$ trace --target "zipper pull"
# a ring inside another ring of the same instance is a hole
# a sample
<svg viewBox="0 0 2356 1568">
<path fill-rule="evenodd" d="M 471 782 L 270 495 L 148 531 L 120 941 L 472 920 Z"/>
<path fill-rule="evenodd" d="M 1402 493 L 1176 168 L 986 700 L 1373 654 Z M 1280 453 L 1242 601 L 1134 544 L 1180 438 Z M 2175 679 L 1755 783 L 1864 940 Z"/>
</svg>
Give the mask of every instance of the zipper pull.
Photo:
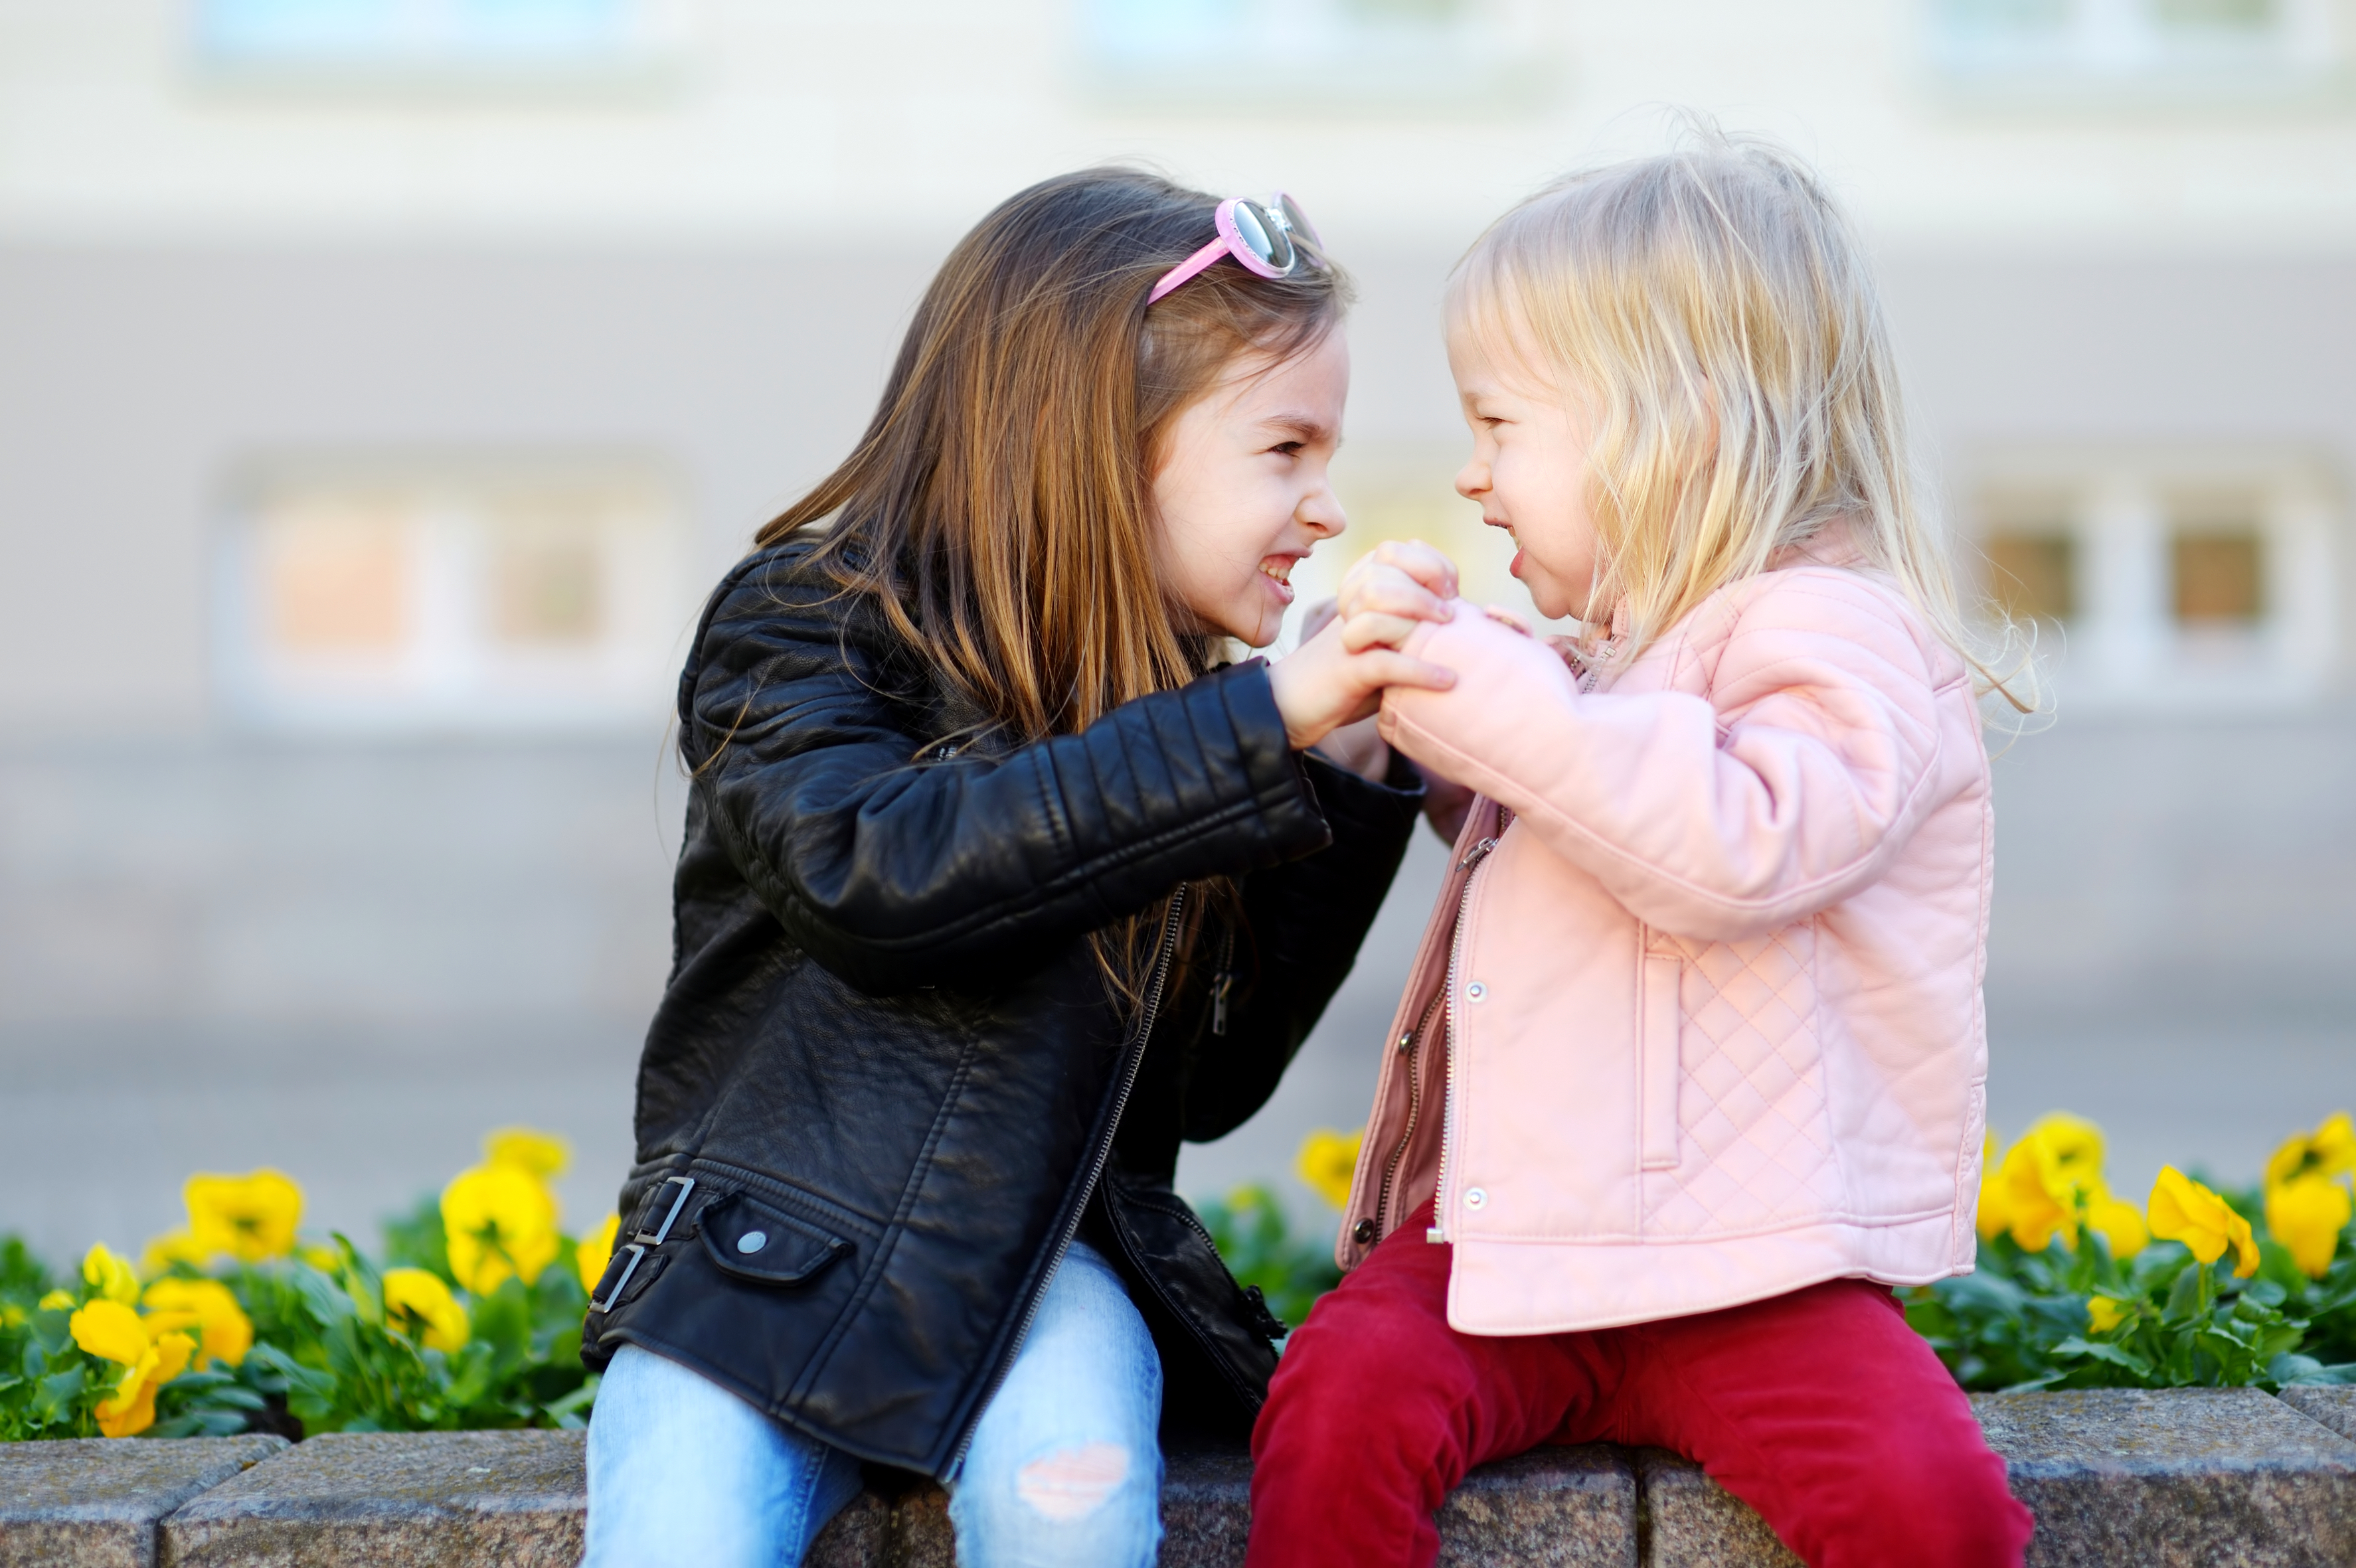
<svg viewBox="0 0 2356 1568">
<path fill-rule="evenodd" d="M 1496 848 L 1498 840 L 1493 837 L 1483 837 L 1472 846 L 1458 866 L 1458 870 L 1470 870 Z"/>
<path fill-rule="evenodd" d="M 1215 1036 L 1224 1037 L 1227 1030 L 1228 1002 L 1235 977 L 1232 972 L 1223 971 L 1215 976 L 1212 987 L 1213 1008 L 1210 1032 Z"/>
</svg>

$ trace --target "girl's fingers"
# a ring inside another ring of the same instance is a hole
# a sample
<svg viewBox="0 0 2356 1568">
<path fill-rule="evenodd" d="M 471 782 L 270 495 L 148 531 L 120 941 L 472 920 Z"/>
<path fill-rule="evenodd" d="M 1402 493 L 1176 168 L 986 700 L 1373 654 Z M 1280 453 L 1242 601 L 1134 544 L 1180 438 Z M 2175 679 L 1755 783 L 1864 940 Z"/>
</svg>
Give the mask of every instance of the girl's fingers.
<svg viewBox="0 0 2356 1568">
<path fill-rule="evenodd" d="M 1452 561 L 1444 553 L 1420 540 L 1386 541 L 1370 552 L 1369 560 L 1400 571 L 1442 600 L 1459 597 L 1458 575 Z"/>
<path fill-rule="evenodd" d="M 1446 602 L 1419 581 L 1393 567 L 1377 564 L 1369 570 L 1361 565 L 1345 582 L 1340 599 L 1341 613 L 1348 617 L 1371 610 L 1409 615 L 1424 620 L 1445 621 L 1451 614 Z"/>
<path fill-rule="evenodd" d="M 1430 690 L 1448 690 L 1457 683 L 1457 674 L 1450 668 L 1385 648 L 1354 656 L 1354 673 L 1360 679 L 1380 687 L 1402 686 Z"/>
<path fill-rule="evenodd" d="M 1406 616 L 1367 612 L 1350 615 L 1343 624 L 1342 635 L 1344 647 L 1352 654 L 1359 654 L 1376 647 L 1397 648 L 1411 636 L 1422 622 Z"/>
</svg>

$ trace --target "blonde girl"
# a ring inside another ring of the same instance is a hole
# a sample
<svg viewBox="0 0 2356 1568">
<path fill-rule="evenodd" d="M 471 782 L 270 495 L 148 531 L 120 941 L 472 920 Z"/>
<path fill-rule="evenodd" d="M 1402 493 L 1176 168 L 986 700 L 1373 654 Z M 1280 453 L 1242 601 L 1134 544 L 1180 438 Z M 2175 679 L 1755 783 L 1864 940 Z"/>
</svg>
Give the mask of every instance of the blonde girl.
<svg viewBox="0 0 2356 1568">
<path fill-rule="evenodd" d="M 1580 617 L 1589 635 L 1558 647 L 1447 597 L 1438 556 L 1400 548 L 1342 595 L 1352 645 L 1387 642 L 1460 675 L 1452 690 L 1388 692 L 1381 729 L 1397 750 L 1472 789 L 1454 861 L 1388 1040 L 1339 1253 L 1350 1274 L 1293 1339 L 1255 1434 L 1252 1565 L 1432 1563 L 1434 1509 L 1470 1467 L 1553 1441 L 1663 1445 L 1698 1460 L 1810 1563 L 2017 1564 L 2030 1528 L 1952 1379 L 1905 1321 L 1890 1289 L 1970 1270 L 1987 1061 L 1980 995 L 1992 829 L 1979 691 L 1940 544 L 1910 472 L 1890 349 L 1861 250 L 1813 175 L 1773 149 L 1708 136 L 1694 149 L 1574 176 L 1507 213 L 1461 263 L 1448 299 L 1450 354 L 1474 450 L 1457 484 L 1517 546 L 1513 566 L 1545 614 Z M 1368 592 L 1405 567 L 1435 589 L 1417 616 Z"/>
</svg>

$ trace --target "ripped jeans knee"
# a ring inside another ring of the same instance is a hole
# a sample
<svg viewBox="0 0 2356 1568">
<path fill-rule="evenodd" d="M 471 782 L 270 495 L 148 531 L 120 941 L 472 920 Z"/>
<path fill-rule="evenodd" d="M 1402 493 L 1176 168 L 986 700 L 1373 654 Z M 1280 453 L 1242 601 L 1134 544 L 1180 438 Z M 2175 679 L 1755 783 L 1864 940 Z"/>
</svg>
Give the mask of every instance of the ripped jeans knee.
<svg viewBox="0 0 2356 1568">
<path fill-rule="evenodd" d="M 1021 1467 L 1016 1473 L 1015 1490 L 1019 1502 L 1052 1520 L 1071 1520 L 1085 1518 L 1104 1507 L 1127 1477 L 1132 1458 L 1127 1447 L 1113 1442 L 1097 1441 L 1062 1448 Z"/>
<path fill-rule="evenodd" d="M 1152 1568 L 1161 1537 L 1159 1499 L 1163 1467 L 1157 1438 L 1162 1369 L 1150 1336 L 1118 1279 L 1097 1253 L 1076 1242 L 1053 1279 L 1022 1351 L 975 1429 L 963 1466 L 951 1485 L 950 1514 L 961 1568 Z"/>
</svg>

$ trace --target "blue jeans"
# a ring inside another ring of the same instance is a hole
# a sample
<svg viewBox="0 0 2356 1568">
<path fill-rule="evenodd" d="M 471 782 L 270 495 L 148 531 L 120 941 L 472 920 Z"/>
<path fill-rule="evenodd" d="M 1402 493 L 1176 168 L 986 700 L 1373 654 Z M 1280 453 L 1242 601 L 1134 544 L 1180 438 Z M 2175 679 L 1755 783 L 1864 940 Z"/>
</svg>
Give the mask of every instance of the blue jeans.
<svg viewBox="0 0 2356 1568">
<path fill-rule="evenodd" d="M 1027 1337 L 1003 1382 L 981 1415 L 951 1489 L 949 1509 L 960 1568 L 1151 1568 L 1158 1552 L 1162 1462 L 1156 1437 L 1162 1393 L 1161 1364 L 1148 1331 L 1117 1276 L 1098 1253 L 1076 1240 L 1050 1283 Z M 861 1491 L 860 1464 L 843 1452 L 785 1428 L 702 1375 L 633 1346 L 616 1355 L 598 1391 L 587 1442 L 589 1501 L 585 1568 L 796 1568 L 823 1525 Z"/>
</svg>

